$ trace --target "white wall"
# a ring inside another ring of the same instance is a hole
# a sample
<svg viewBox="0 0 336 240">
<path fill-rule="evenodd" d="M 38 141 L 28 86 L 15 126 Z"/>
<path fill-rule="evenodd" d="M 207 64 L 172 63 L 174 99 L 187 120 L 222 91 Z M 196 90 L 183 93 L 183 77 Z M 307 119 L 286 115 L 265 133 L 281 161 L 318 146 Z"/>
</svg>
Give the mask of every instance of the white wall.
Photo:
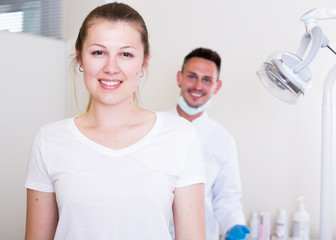
<svg viewBox="0 0 336 240">
<path fill-rule="evenodd" d="M 66 113 L 66 97 L 65 93 L 66 79 L 66 44 L 62 41 L 23 34 L 3 32 L 0 31 L 0 37 L 1 41 L 0 48 L 1 55 L 0 60 L 0 107 L 1 111 L 0 124 L 0 187 L 1 191 L 0 204 L 0 239 L 16 240 L 24 238 L 25 220 L 26 190 L 24 186 L 27 165 L 31 144 L 38 129 L 42 124 L 64 118 Z"/>
<path fill-rule="evenodd" d="M 175 105 L 179 90 L 176 84 L 175 74 L 180 68 L 184 56 L 191 50 L 200 46 L 212 48 L 222 55 L 222 72 L 223 88 L 214 98 L 209 114 L 225 126 L 234 136 L 238 145 L 239 159 L 244 195 L 242 200 L 248 221 L 252 211 L 268 210 L 272 212 L 274 219 L 280 208 L 286 208 L 291 217 L 297 207 L 296 198 L 300 195 L 306 196 L 306 206 L 311 215 L 311 236 L 317 239 L 319 226 L 320 143 L 321 107 L 323 81 L 336 58 L 331 52 L 325 49 L 321 50 L 310 68 L 313 79 L 313 87 L 297 105 L 289 105 L 275 98 L 265 90 L 257 78 L 256 71 L 271 53 L 277 50 L 295 51 L 304 32 L 304 25 L 300 21 L 301 15 L 313 8 L 321 6 L 336 5 L 335 0 L 287 0 L 277 1 L 263 0 L 255 1 L 243 0 L 233 1 L 211 0 L 206 1 L 200 0 L 185 1 L 177 0 L 126 0 L 121 2 L 128 3 L 140 12 L 145 19 L 150 33 L 151 53 L 151 60 L 147 77 L 141 90 L 142 106 L 157 111 L 168 109 Z M 336 49 L 336 22 L 332 20 L 319 22 L 331 42 L 330 46 Z M 65 19 L 74 19 L 77 23 L 79 18 L 73 8 Z M 74 114 L 73 102 L 68 102 L 68 115 Z M 79 105 L 86 106 L 85 97 L 80 99 Z M 334 221 L 334 235 L 336 238 L 336 225 Z M 102 1 L 96 1 L 98 6 Z"/>
</svg>

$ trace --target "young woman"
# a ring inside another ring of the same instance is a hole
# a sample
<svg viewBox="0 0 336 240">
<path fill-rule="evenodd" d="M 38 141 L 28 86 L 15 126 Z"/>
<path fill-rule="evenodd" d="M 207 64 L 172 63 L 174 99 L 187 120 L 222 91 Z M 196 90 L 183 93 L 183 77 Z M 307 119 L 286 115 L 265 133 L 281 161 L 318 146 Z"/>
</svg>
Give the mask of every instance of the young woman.
<svg viewBox="0 0 336 240">
<path fill-rule="evenodd" d="M 204 178 L 201 149 L 194 129 L 188 121 L 170 114 L 145 110 L 137 106 L 134 95 L 141 77 L 148 64 L 149 58 L 148 34 L 144 21 L 137 11 L 125 4 L 115 2 L 98 7 L 87 16 L 82 25 L 76 43 L 76 60 L 83 75 L 85 84 L 91 96 L 88 111 L 82 115 L 42 126 L 35 139 L 31 155 L 26 183 L 27 191 L 27 213 L 26 240 L 51 239 L 71 240 L 82 239 L 108 239 L 125 240 L 129 239 L 160 240 L 171 239 L 169 232 L 169 219 L 173 208 L 176 236 L 176 240 L 189 239 L 205 239 L 203 182 Z"/>
</svg>

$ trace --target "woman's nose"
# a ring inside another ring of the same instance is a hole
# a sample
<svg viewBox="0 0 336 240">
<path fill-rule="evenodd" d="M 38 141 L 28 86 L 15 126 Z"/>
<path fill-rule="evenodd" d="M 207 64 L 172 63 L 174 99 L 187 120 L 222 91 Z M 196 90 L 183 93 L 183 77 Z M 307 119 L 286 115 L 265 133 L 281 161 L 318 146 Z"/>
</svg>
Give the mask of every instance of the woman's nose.
<svg viewBox="0 0 336 240">
<path fill-rule="evenodd" d="M 115 57 L 109 56 L 106 60 L 105 64 L 104 69 L 103 69 L 105 73 L 113 74 L 118 73 L 120 72 L 120 68 L 119 68 L 117 59 Z"/>
</svg>

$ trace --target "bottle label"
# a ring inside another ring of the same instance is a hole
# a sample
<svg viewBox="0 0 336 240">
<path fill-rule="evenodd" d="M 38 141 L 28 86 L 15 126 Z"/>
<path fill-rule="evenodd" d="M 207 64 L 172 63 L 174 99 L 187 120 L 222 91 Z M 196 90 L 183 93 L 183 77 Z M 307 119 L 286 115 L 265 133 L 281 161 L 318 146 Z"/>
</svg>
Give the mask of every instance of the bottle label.
<svg viewBox="0 0 336 240">
<path fill-rule="evenodd" d="M 293 237 L 295 238 L 299 238 L 301 240 L 309 240 L 309 224 L 308 222 L 304 223 L 305 222 L 301 223 L 296 221 L 294 221 L 293 228 Z"/>
<path fill-rule="evenodd" d="M 285 236 L 287 236 L 287 232 L 288 230 L 286 229 L 286 225 L 282 223 L 276 223 L 276 231 L 279 236 L 279 239 L 285 239 Z"/>
</svg>

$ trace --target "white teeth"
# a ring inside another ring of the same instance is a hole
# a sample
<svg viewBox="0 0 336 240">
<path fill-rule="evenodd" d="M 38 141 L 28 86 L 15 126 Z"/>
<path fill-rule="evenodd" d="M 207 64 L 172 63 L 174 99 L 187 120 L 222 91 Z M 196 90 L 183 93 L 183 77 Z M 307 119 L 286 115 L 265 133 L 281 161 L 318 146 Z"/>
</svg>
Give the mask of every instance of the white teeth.
<svg viewBox="0 0 336 240">
<path fill-rule="evenodd" d="M 112 86 L 116 85 L 120 83 L 120 81 L 108 81 L 100 80 L 101 83 L 108 86 Z"/>
<path fill-rule="evenodd" d="M 201 97 L 202 95 L 201 94 L 191 93 L 191 95 L 197 97 Z"/>
</svg>

